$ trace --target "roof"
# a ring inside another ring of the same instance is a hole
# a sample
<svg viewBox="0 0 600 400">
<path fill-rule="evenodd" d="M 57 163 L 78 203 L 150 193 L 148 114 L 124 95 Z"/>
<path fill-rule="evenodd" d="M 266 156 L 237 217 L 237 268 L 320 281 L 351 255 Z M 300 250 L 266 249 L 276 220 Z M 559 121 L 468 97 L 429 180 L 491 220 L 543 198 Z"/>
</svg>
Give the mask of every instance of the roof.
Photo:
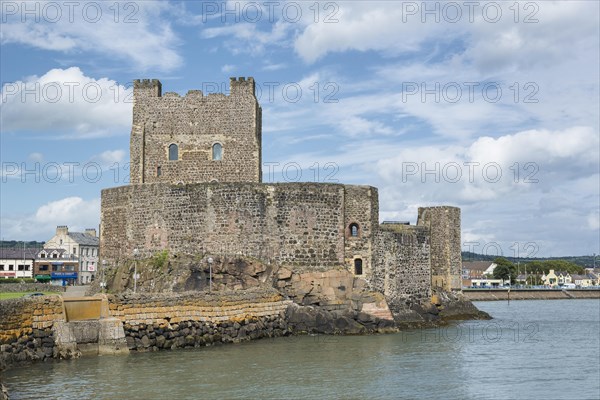
<svg viewBox="0 0 600 400">
<path fill-rule="evenodd" d="M 0 248 L 0 259 L 35 259 L 36 255 L 39 250 L 38 248 Z"/>
<path fill-rule="evenodd" d="M 51 253 L 56 252 L 60 254 L 64 253 L 66 250 L 62 248 L 44 248 L 40 250 L 39 249 L 38 254 L 43 252 L 46 253 L 50 254 Z"/>
<path fill-rule="evenodd" d="M 573 280 L 579 280 L 592 279 L 587 275 L 581 275 L 573 274 L 571 276 Z"/>
<path fill-rule="evenodd" d="M 495 264 L 491 261 L 469 261 L 467 262 L 463 262 L 463 267 L 464 269 L 484 271 L 488 269 L 492 264 Z"/>
<path fill-rule="evenodd" d="M 89 235 L 85 233 L 79 232 L 70 232 L 69 231 L 68 236 L 76 242 L 81 245 L 94 246 L 99 246 L 99 239 L 98 237 Z"/>
<path fill-rule="evenodd" d="M 565 276 L 570 275 L 568 272 L 564 271 L 555 271 L 555 275 L 561 275 Z"/>
</svg>

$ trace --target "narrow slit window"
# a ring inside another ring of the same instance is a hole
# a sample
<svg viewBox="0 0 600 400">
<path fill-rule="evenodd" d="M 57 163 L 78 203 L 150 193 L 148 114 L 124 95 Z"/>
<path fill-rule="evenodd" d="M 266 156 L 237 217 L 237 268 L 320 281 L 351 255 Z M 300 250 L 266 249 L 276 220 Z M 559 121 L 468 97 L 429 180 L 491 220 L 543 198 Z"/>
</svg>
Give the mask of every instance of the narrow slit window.
<svg viewBox="0 0 600 400">
<path fill-rule="evenodd" d="M 158 178 L 159 177 L 161 176 L 161 166 L 157 166 L 156 174 Z"/>
<path fill-rule="evenodd" d="M 354 260 L 354 269 L 355 275 L 361 275 L 363 274 L 363 270 L 362 259 L 359 258 Z"/>
<path fill-rule="evenodd" d="M 169 161 L 179 160 L 178 159 L 178 145 L 174 144 L 171 144 L 169 147 Z"/>
<path fill-rule="evenodd" d="M 215 143 L 212 148 L 212 160 L 218 161 L 222 160 L 222 145 L 219 143 Z"/>
</svg>

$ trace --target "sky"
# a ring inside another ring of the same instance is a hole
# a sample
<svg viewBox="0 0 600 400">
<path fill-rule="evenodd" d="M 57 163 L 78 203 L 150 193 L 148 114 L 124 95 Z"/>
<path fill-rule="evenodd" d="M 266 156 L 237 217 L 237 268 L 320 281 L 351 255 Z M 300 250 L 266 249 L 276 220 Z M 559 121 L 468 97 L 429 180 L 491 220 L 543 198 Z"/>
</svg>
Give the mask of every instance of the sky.
<svg viewBox="0 0 600 400">
<path fill-rule="evenodd" d="M 255 77 L 258 98 L 263 110 L 263 182 L 310 181 L 371 185 L 379 188 L 380 220 L 416 221 L 418 206 L 450 205 L 462 208 L 462 249 L 484 254 L 526 257 L 600 254 L 600 126 L 599 3 L 595 1 L 451 2 L 373 1 L 231 1 L 25 2 L 1 1 L 0 200 L 0 237 L 5 240 L 49 240 L 58 224 L 77 230 L 100 225 L 100 190 L 128 183 L 129 139 L 132 115 L 132 80 L 147 78 L 160 79 L 164 92 L 186 93 L 189 89 L 228 93 L 230 77 Z"/>
</svg>

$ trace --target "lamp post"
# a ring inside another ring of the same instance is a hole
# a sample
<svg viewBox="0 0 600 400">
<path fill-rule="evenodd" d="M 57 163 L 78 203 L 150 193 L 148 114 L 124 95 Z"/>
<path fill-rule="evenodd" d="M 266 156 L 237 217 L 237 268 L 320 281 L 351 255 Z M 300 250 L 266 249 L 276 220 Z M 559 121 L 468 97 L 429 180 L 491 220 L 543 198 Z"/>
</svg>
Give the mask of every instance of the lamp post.
<svg viewBox="0 0 600 400">
<path fill-rule="evenodd" d="M 208 257 L 207 261 L 209 265 L 209 292 L 212 292 L 212 267 L 213 261 L 214 261 L 212 257 Z"/>
<path fill-rule="evenodd" d="M 134 281 L 134 293 L 136 293 L 137 289 L 137 281 L 138 277 L 137 270 L 137 259 L 139 255 L 139 251 L 136 247 L 133 251 L 133 255 L 135 260 L 134 269 L 134 277 L 133 275 Z"/>
</svg>

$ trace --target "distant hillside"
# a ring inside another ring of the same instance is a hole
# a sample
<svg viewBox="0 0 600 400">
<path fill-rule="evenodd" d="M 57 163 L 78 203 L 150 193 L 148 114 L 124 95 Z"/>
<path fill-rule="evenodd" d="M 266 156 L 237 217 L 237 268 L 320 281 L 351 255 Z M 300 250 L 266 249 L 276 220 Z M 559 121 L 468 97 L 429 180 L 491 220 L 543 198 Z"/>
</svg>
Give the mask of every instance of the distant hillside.
<svg viewBox="0 0 600 400">
<path fill-rule="evenodd" d="M 29 241 L 15 241 L 13 240 L 9 241 L 3 240 L 5 241 L 0 241 L 0 248 L 23 248 L 23 244 L 24 242 L 26 248 L 42 248 L 45 242 Z"/>
<path fill-rule="evenodd" d="M 563 260 L 576 264 L 583 267 L 591 267 L 594 263 L 592 255 L 587 256 L 576 256 L 554 257 L 550 257 L 516 258 L 508 256 L 504 257 L 514 263 L 518 262 L 523 263 L 533 261 Z M 477 254 L 475 253 L 462 251 L 462 257 L 463 261 L 492 261 L 498 256 L 492 255 Z M 600 257 L 597 257 L 596 262 L 596 267 L 600 266 Z"/>
</svg>

